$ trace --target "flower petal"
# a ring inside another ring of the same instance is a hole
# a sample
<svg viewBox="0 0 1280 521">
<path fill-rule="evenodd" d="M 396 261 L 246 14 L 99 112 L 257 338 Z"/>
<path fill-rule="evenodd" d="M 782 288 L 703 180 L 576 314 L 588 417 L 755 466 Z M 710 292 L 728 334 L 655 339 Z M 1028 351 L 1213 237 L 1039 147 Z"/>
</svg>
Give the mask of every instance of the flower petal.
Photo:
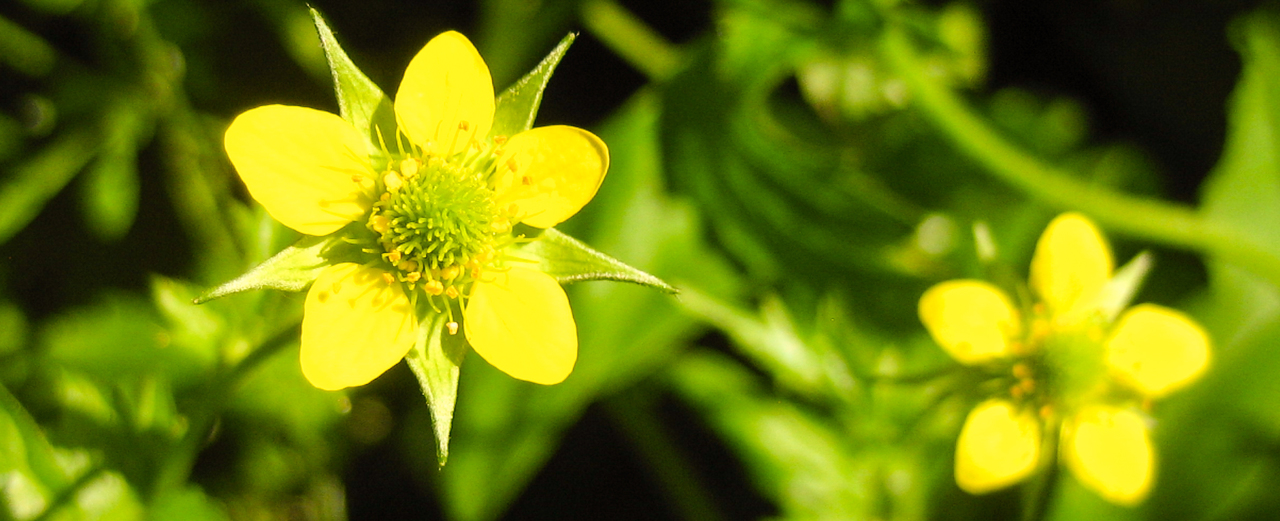
<svg viewBox="0 0 1280 521">
<path fill-rule="evenodd" d="M 514 267 L 504 272 L 495 273 L 494 281 L 476 281 L 464 314 L 466 337 L 475 351 L 493 366 L 515 378 L 541 384 L 554 384 L 563 381 L 570 373 L 576 361 L 577 349 L 577 333 L 568 300 L 563 290 L 553 278 L 541 272 L 524 268 Z"/>
<path fill-rule="evenodd" d="M 609 157 L 606 145 L 595 135 L 585 130 L 569 126 L 549 126 L 536 128 L 517 134 L 509 139 L 499 160 L 494 186 L 499 202 L 504 206 L 511 203 L 516 204 L 523 223 L 540 228 L 550 228 L 574 215 L 593 198 L 608 169 Z"/>
<path fill-rule="evenodd" d="M 1160 397 L 1194 380 L 1207 368 L 1210 356 L 1210 341 L 1206 332 L 1190 318 L 1175 310 L 1151 304 L 1142 304 L 1129 309 L 1120 317 L 1106 345 L 1108 363 L 1117 376 L 1151 398 Z"/>
<path fill-rule="evenodd" d="M 408 353 L 416 341 L 418 324 L 412 305 L 398 284 L 388 284 L 383 277 L 383 271 L 349 262 L 328 267 L 315 281 L 306 298 L 302 326 L 301 363 L 303 373 L 312 384 L 321 389 L 333 390 L 366 384 L 393 366 Z"/>
<path fill-rule="evenodd" d="M 1067 465 L 1081 482 L 1111 502 L 1124 505 L 1134 505 L 1146 497 L 1152 481 L 1154 462 L 1154 453 L 1145 424 L 1139 415 L 1129 410 L 1100 406 L 1094 406 L 1080 411 L 1067 427 L 1067 446 L 1064 454 Z"/>
<path fill-rule="evenodd" d="M 460 33 L 450 31 L 441 34 L 429 41 L 410 62 L 395 98 L 394 107 L 401 129 L 412 143 L 422 147 L 427 154 L 447 157 L 463 150 L 473 141 L 486 137 L 492 124 L 495 107 L 493 83 L 487 66 L 471 42 Z"/>
<path fill-rule="evenodd" d="M 1034 471 L 1039 460 L 1041 440 L 1040 425 L 1034 413 L 1028 410 L 1019 410 L 1006 400 L 992 399 L 977 405 L 969 414 L 958 438 L 956 453 L 955 478 L 961 489 L 973 494 L 980 494 L 1000 489 L 1021 481 Z"/>
<path fill-rule="evenodd" d="M 1020 316 L 1004 292 L 986 282 L 975 280 L 955 280 L 937 284 L 925 292 L 919 303 L 920 319 L 938 344 L 959 362 L 966 364 L 977 364 L 1010 355 L 1012 347 L 1009 340 L 1019 334 L 1021 329 Z"/>
<path fill-rule="evenodd" d="M 1030 268 L 1030 286 L 1049 308 L 1050 314 L 1060 315 L 1079 310 L 1078 306 L 1090 304 L 1109 280 L 1113 269 L 1113 260 L 1108 244 L 1094 224 L 1082 215 L 1075 213 L 1065 213 L 1054 219 L 1039 239 Z"/>
<path fill-rule="evenodd" d="M 252 109 L 236 117 L 225 133 L 224 145 L 230 159 L 253 198 L 263 205 L 274 218 L 289 227 L 307 235 L 327 235 L 363 215 L 371 206 L 374 174 L 364 153 L 365 143 L 355 129 L 337 115 L 301 107 L 271 105 Z"/>
</svg>

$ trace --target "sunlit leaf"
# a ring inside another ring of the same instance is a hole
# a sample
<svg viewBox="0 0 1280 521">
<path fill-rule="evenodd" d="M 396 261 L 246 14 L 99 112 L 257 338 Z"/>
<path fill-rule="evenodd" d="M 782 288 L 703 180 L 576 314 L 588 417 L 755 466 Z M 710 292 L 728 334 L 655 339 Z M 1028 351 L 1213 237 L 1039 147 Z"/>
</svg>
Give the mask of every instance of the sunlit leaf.
<svg viewBox="0 0 1280 521">
<path fill-rule="evenodd" d="M 437 447 L 438 464 L 444 466 L 449 456 L 449 440 L 457 394 L 460 367 L 467 350 L 467 343 L 461 331 L 448 332 L 448 314 L 432 313 L 420 324 L 418 341 L 406 357 L 406 361 L 419 383 L 430 410 Z"/>
<path fill-rule="evenodd" d="M 545 89 L 556 67 L 576 37 L 575 33 L 570 33 L 532 70 L 500 94 L 497 98 L 493 125 L 490 132 L 491 136 L 505 136 L 509 137 L 532 127 Z"/>
<path fill-rule="evenodd" d="M 544 231 L 538 239 L 521 249 L 521 254 L 537 260 L 540 266 L 540 270 L 552 276 L 562 284 L 592 280 L 607 280 L 632 283 L 650 287 L 670 293 L 676 293 L 676 289 L 656 277 L 616 260 L 553 228 Z"/>
<path fill-rule="evenodd" d="M 311 284 L 330 263 L 321 255 L 334 241 L 328 237 L 313 237 L 307 236 L 237 278 L 209 290 L 194 300 L 198 304 L 231 294 L 258 289 L 275 289 L 287 291 L 301 291 Z"/>
</svg>

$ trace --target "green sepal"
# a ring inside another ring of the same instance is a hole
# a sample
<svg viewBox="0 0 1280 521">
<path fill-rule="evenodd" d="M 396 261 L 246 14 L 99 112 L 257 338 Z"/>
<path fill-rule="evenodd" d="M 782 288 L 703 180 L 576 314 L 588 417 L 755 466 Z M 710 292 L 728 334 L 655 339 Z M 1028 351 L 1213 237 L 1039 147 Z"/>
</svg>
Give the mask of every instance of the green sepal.
<svg viewBox="0 0 1280 521">
<path fill-rule="evenodd" d="M 554 49 L 532 70 L 500 94 L 495 101 L 495 115 L 490 136 L 511 136 L 531 128 L 541 102 L 543 93 L 554 70 L 576 37 L 576 33 L 570 33 L 564 37 Z"/>
<path fill-rule="evenodd" d="M 245 291 L 261 289 L 274 289 L 290 291 L 300 291 L 310 285 L 331 262 L 321 255 L 336 240 L 333 236 L 319 237 L 308 236 L 263 262 L 237 278 L 213 288 L 196 298 L 194 302 L 199 304 L 228 295 Z"/>
<path fill-rule="evenodd" d="M 341 117 L 362 133 L 368 142 L 370 155 L 381 156 L 385 145 L 389 150 L 397 147 L 396 121 L 392 100 L 353 63 L 337 41 L 335 36 L 316 9 L 309 8 L 332 74 Z"/>
<path fill-rule="evenodd" d="M 521 256 L 537 262 L 540 270 L 552 276 L 561 284 L 591 280 L 608 280 L 633 283 L 658 289 L 668 293 L 678 293 L 675 288 L 656 277 L 608 256 L 553 228 L 548 228 L 538 238 L 521 248 Z"/>
<path fill-rule="evenodd" d="M 467 351 L 468 345 L 462 332 L 451 334 L 445 330 L 449 315 L 432 311 L 420 323 L 419 336 L 414 347 L 404 358 L 417 378 L 430 411 L 437 445 L 438 464 L 443 467 L 447 461 L 449 439 L 456 399 L 461 364 Z"/>
</svg>

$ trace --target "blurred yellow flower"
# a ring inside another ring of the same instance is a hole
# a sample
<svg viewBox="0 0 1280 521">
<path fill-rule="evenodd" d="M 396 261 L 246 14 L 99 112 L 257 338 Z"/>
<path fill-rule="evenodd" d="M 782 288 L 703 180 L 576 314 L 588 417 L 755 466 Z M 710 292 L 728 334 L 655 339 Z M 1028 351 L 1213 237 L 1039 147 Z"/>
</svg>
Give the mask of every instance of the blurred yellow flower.
<svg viewBox="0 0 1280 521">
<path fill-rule="evenodd" d="M 919 302 L 920 319 L 937 343 L 956 360 L 966 365 L 987 367 L 1000 371 L 1001 392 L 976 406 L 966 419 L 958 439 L 955 469 L 956 484 L 970 493 L 980 494 L 1016 484 L 1037 471 L 1056 451 L 1078 480 L 1111 502 L 1132 506 L 1145 498 L 1152 484 L 1155 457 L 1143 411 L 1151 401 L 1194 381 L 1208 367 L 1211 342 L 1202 327 L 1178 311 L 1148 303 L 1129 308 L 1115 318 L 1104 303 L 1114 292 L 1112 255 L 1100 231 L 1084 216 L 1068 212 L 1053 220 L 1039 240 L 1032 260 L 1029 284 L 1035 302 L 1020 309 L 1007 294 L 984 280 L 945 281 L 927 290 Z"/>
<path fill-rule="evenodd" d="M 367 259 L 337 263 L 323 270 L 305 298 L 300 364 L 308 381 L 324 390 L 367 384 L 403 358 L 418 339 L 420 318 L 429 312 L 449 313 L 448 332 L 456 335 L 460 326 L 453 318 L 455 304 L 461 312 L 461 326 L 471 347 L 491 364 L 515 378 L 546 384 L 561 382 L 572 371 L 577 351 L 576 329 L 565 293 L 553 277 L 507 258 L 506 248 L 527 240 L 512 229 L 519 224 L 548 229 L 573 215 L 593 197 L 608 168 L 608 150 L 601 140 L 585 130 L 567 126 L 539 127 L 510 136 L 490 136 L 496 106 L 490 71 L 467 37 L 448 31 L 432 39 L 411 61 L 394 99 L 398 135 L 380 136 L 381 150 L 370 150 L 364 133 L 337 115 L 301 107 L 274 105 L 251 109 L 236 118 L 225 133 L 225 149 L 250 193 L 276 220 L 305 235 L 342 234 L 346 241 L 360 246 Z"/>
</svg>

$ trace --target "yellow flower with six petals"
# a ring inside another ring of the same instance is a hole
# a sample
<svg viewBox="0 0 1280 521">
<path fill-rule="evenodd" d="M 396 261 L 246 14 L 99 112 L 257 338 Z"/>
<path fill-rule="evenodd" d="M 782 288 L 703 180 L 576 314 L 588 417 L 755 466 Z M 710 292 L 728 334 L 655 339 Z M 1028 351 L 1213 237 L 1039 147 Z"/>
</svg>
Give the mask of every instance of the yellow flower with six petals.
<svg viewBox="0 0 1280 521">
<path fill-rule="evenodd" d="M 1114 316 L 1106 303 L 1115 291 L 1112 255 L 1104 238 L 1088 218 L 1070 212 L 1054 219 L 1039 240 L 1032 260 L 1029 284 L 1034 303 L 1018 307 L 1004 291 L 982 280 L 945 281 L 927 290 L 919 302 L 920 319 L 937 343 L 961 364 L 989 368 L 998 372 L 1001 392 L 977 405 L 968 415 L 956 444 L 955 479 L 961 488 L 976 495 L 1016 484 L 1036 472 L 1055 451 L 1080 482 L 1114 503 L 1132 505 L 1144 499 L 1153 481 L 1155 457 L 1143 408 L 1152 400 L 1194 381 L 1208 366 L 1211 341 L 1200 325 L 1173 309 L 1142 303 Z"/>
<path fill-rule="evenodd" d="M 490 135 L 495 109 L 494 89 L 488 68 L 472 44 L 458 32 L 446 32 L 432 39 L 411 61 L 393 101 L 398 133 L 372 148 L 359 130 L 336 114 L 301 107 L 274 105 L 252 109 L 235 118 L 225 133 L 225 150 L 250 193 L 276 220 L 306 236 L 339 235 L 358 252 L 324 269 L 306 294 L 300 360 L 305 377 L 318 388 L 333 389 L 364 385 L 405 357 L 419 336 L 420 317 L 429 312 L 449 314 L 448 333 L 462 332 L 472 348 L 492 365 L 516 378 L 543 384 L 559 383 L 570 374 L 577 357 L 577 332 L 566 295 L 554 278 L 511 254 L 512 247 L 527 241 L 520 229 L 547 229 L 574 215 L 594 196 L 608 168 L 608 150 L 601 140 L 585 130 L 567 126 L 538 127 L 510 136 Z M 459 309 L 461 324 L 452 318 Z"/>
</svg>

